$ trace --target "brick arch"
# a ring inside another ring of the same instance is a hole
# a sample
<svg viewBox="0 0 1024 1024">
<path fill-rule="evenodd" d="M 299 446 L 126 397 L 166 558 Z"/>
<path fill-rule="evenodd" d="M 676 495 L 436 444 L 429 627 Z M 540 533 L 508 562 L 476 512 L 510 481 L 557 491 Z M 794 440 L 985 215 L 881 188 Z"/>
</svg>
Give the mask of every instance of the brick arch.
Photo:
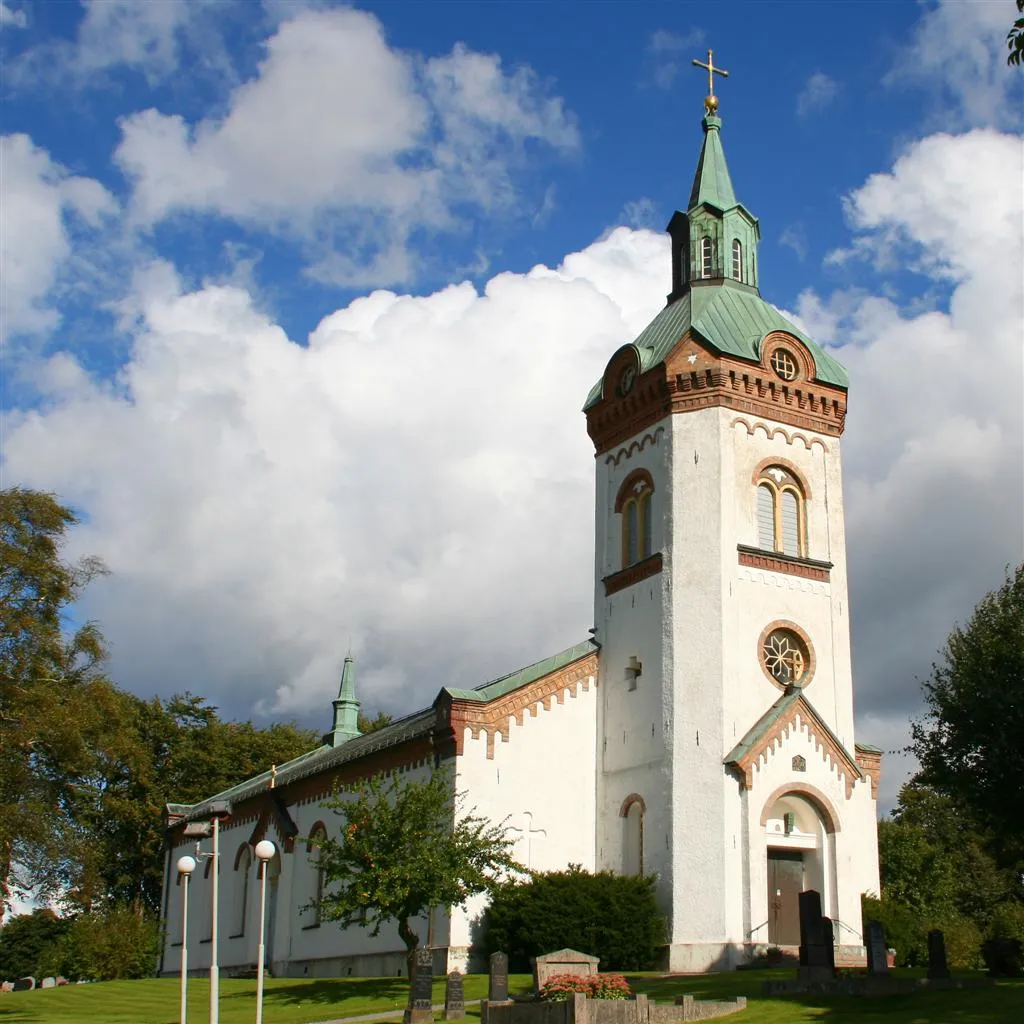
<svg viewBox="0 0 1024 1024">
<path fill-rule="evenodd" d="M 625 819 L 634 804 L 639 804 L 641 815 L 646 815 L 646 804 L 642 797 L 638 793 L 633 793 L 626 797 L 619 811 L 619 816 Z"/>
<path fill-rule="evenodd" d="M 764 803 L 760 819 L 761 827 L 766 826 L 770 810 L 777 800 L 784 796 L 792 794 L 800 796 L 808 800 L 815 808 L 821 817 L 827 832 L 831 834 L 838 833 L 841 829 L 839 816 L 834 806 L 828 797 L 820 790 L 809 783 L 797 782 L 790 782 L 780 786 L 773 791 Z"/>
<path fill-rule="evenodd" d="M 633 489 L 637 482 L 643 482 L 653 493 L 654 489 L 654 482 L 651 473 L 645 469 L 636 469 L 626 476 L 620 487 L 617 494 L 614 507 L 615 513 L 621 513 L 626 500 L 631 496 Z"/>
<path fill-rule="evenodd" d="M 755 468 L 751 476 L 751 483 L 756 486 L 769 468 L 776 465 L 786 470 L 794 476 L 805 500 L 809 500 L 811 496 L 811 491 L 805 475 L 792 461 L 780 456 L 771 456 L 760 461 Z"/>
<path fill-rule="evenodd" d="M 776 331 L 768 334 L 762 341 L 759 355 L 762 366 L 777 380 L 770 364 L 771 357 L 776 350 L 783 348 L 792 354 L 798 365 L 797 377 L 791 381 L 782 381 L 781 384 L 791 387 L 798 385 L 802 381 L 814 381 L 816 373 L 816 365 L 813 357 L 804 343 L 794 335 L 783 331 Z"/>
</svg>

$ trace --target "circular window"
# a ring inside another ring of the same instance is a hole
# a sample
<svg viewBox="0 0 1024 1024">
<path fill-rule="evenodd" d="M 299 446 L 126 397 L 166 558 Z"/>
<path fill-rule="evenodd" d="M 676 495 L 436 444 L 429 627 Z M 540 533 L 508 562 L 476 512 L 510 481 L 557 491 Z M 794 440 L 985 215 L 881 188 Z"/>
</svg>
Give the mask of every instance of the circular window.
<svg viewBox="0 0 1024 1024">
<path fill-rule="evenodd" d="M 784 687 L 794 684 L 803 685 L 804 681 L 809 681 L 810 652 L 804 639 L 793 630 L 786 628 L 777 628 L 772 630 L 762 639 L 761 656 L 762 664 L 766 672 L 775 682 Z"/>
<path fill-rule="evenodd" d="M 798 365 L 795 358 L 790 352 L 782 348 L 778 348 L 772 353 L 770 361 L 772 368 L 780 378 L 787 381 L 791 381 L 796 378 L 798 371 Z"/>
</svg>

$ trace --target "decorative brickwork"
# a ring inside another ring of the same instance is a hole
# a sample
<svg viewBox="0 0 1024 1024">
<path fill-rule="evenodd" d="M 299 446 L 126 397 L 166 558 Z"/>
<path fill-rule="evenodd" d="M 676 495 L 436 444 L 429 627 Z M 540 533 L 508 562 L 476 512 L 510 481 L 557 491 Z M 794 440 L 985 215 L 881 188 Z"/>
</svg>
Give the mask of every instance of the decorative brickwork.
<svg viewBox="0 0 1024 1024">
<path fill-rule="evenodd" d="M 589 691 L 591 678 L 597 678 L 598 661 L 596 652 L 582 658 L 505 695 L 488 702 L 477 702 L 448 697 L 439 708 L 439 714 L 444 716 L 454 737 L 454 752 L 459 755 L 463 754 L 465 730 L 469 729 L 473 739 L 478 739 L 482 733 L 486 734 L 487 758 L 493 760 L 495 735 L 499 735 L 508 743 L 510 722 L 514 719 L 521 727 L 525 711 L 535 718 L 541 709 L 550 710 L 553 703 L 563 704 L 567 692 L 570 698 L 575 698 L 581 687 L 584 692 Z"/>
<path fill-rule="evenodd" d="M 661 552 L 656 552 L 651 556 L 603 578 L 606 596 L 609 596 L 632 585 L 661 572 L 663 560 Z"/>
<path fill-rule="evenodd" d="M 832 563 L 798 558 L 775 552 L 769 552 L 743 545 L 738 545 L 738 564 L 745 566 L 829 583 Z"/>
<path fill-rule="evenodd" d="M 882 753 L 878 751 L 865 749 L 859 746 L 855 746 L 855 755 L 857 763 L 861 770 L 871 781 L 872 798 L 877 800 L 878 789 L 880 782 Z"/>
</svg>

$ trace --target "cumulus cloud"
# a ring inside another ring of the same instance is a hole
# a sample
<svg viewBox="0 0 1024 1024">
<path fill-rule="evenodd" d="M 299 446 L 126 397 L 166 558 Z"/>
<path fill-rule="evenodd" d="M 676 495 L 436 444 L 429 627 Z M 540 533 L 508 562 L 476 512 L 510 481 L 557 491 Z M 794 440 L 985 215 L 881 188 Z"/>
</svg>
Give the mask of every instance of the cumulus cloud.
<svg viewBox="0 0 1024 1024">
<path fill-rule="evenodd" d="M 136 223 L 149 226 L 178 211 L 194 211 L 235 219 L 304 240 L 317 254 L 312 272 L 319 278 L 353 285 L 407 281 L 413 276 L 408 239 L 417 230 L 457 230 L 462 209 L 487 214 L 509 209 L 518 200 L 514 174 L 538 146 L 565 153 L 579 144 L 574 118 L 527 67 L 505 70 L 497 56 L 476 53 L 459 44 L 448 55 L 427 60 L 390 48 L 375 16 L 349 9 L 299 11 L 270 37 L 257 75 L 232 92 L 225 116 L 190 124 L 182 117 L 149 109 L 124 118 L 116 160 L 134 184 L 132 210 Z"/>
<path fill-rule="evenodd" d="M 1012 21 L 1012 8 L 1007 4 L 984 2 L 965 3 L 960 0 L 941 0 L 938 4 L 924 13 L 915 26 L 911 42 L 900 55 L 885 81 L 890 85 L 917 85 L 933 93 L 937 101 L 937 117 L 953 128 L 980 126 L 1019 128 L 1021 124 L 1020 86 L 1016 68 L 1007 67 L 1005 38 Z"/>
<path fill-rule="evenodd" d="M 3 2 L 0 2 L 0 27 L 21 28 L 27 27 L 27 17 L 24 10 L 14 8 Z"/>
<path fill-rule="evenodd" d="M 670 89 L 681 70 L 691 65 L 694 50 L 704 45 L 705 37 L 703 30 L 696 28 L 684 34 L 679 34 L 663 29 L 659 29 L 652 33 L 644 53 L 645 74 L 656 87 L 666 90 Z"/>
<path fill-rule="evenodd" d="M 0 136 L 0 159 L 3 169 L 0 197 L 3 225 L 0 235 L 0 276 L 5 284 L 0 291 L 0 340 L 14 333 L 43 331 L 55 325 L 59 319 L 56 311 L 47 301 L 62 269 L 72 252 L 72 229 L 81 227 L 87 230 L 99 226 L 103 217 L 116 211 L 116 202 L 98 182 L 90 178 L 71 175 L 25 134 Z"/>
<path fill-rule="evenodd" d="M 831 104 L 838 94 L 839 88 L 839 82 L 822 72 L 816 70 L 809 77 L 797 98 L 796 109 L 798 116 L 804 117 L 821 112 Z"/>
</svg>

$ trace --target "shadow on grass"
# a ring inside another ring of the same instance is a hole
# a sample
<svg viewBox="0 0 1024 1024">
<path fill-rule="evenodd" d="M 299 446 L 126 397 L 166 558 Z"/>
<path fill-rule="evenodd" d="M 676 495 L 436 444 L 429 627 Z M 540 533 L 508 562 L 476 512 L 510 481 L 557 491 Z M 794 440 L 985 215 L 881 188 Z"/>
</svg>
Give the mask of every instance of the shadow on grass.
<svg viewBox="0 0 1024 1024">
<path fill-rule="evenodd" d="M 307 981 L 298 981 L 286 986 L 267 988 L 264 995 L 265 1006 L 307 1004 L 325 1006 L 331 1006 L 338 1011 L 337 1016 L 357 1016 L 365 1013 L 388 1012 L 387 1007 L 381 1008 L 381 1003 L 404 1007 L 408 997 L 409 987 L 407 979 L 397 977 L 393 978 L 376 978 L 314 979 Z M 226 996 L 222 992 L 222 998 L 251 998 L 251 992 L 239 992 Z"/>
</svg>

